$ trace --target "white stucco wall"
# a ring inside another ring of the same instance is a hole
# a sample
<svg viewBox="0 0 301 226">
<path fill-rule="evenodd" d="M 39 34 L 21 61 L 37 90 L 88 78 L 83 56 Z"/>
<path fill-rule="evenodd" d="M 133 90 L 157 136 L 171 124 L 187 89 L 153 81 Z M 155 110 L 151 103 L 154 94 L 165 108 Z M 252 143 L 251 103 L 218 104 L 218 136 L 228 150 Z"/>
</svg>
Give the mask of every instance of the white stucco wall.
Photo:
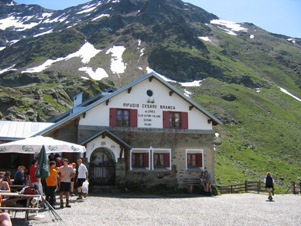
<svg viewBox="0 0 301 226">
<path fill-rule="evenodd" d="M 208 117 L 197 109 L 193 108 L 189 111 L 190 103 L 174 93 L 170 96 L 170 89 L 154 78 L 151 82 L 147 79 L 132 87 L 130 94 L 127 90 L 110 99 L 109 104 L 103 103 L 85 113 L 85 118 L 81 118 L 80 125 L 95 126 L 109 126 L 109 120 L 110 108 L 137 109 L 138 111 L 138 128 L 163 128 L 163 111 L 188 112 L 188 129 L 203 130 L 212 130 L 212 123 L 208 124 Z M 146 92 L 150 89 L 153 93 L 153 96 L 149 97 Z"/>
<path fill-rule="evenodd" d="M 120 145 L 106 136 L 107 137 L 103 138 L 100 136 L 92 140 L 87 144 L 86 150 L 86 157 L 89 163 L 91 155 L 95 149 L 100 148 L 106 148 L 112 151 L 115 157 L 115 161 L 117 162 L 119 157 L 120 149 Z M 123 156 L 122 156 L 123 159 L 125 157 Z M 124 153 L 122 154 L 124 155 Z"/>
</svg>

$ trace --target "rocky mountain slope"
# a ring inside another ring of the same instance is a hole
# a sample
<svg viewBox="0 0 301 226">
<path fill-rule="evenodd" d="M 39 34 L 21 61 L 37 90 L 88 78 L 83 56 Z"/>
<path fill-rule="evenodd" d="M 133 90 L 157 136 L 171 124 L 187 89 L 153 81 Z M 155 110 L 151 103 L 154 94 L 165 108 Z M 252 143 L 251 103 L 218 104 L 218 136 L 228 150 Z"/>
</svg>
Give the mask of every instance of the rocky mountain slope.
<svg viewBox="0 0 301 226">
<path fill-rule="evenodd" d="M 56 11 L 48 10 L 36 5 L 21 5 L 9 0 L 0 0 L 0 119 L 5 120 L 48 120 L 64 112 L 72 107 L 72 97 L 83 90 L 86 99 L 109 87 L 119 88 L 140 76 L 152 70 L 169 79 L 180 89 L 223 121 L 224 125 L 216 127 L 219 136 L 216 140 L 217 150 L 217 177 L 219 184 L 240 181 L 246 178 L 259 179 L 268 169 L 275 173 L 282 188 L 288 185 L 290 180 L 297 180 L 300 176 L 300 120 L 301 76 L 300 58 L 301 54 L 301 39 L 270 33 L 250 23 L 239 24 L 221 20 L 215 15 L 193 5 L 177 0 L 94 0 L 78 6 Z"/>
</svg>

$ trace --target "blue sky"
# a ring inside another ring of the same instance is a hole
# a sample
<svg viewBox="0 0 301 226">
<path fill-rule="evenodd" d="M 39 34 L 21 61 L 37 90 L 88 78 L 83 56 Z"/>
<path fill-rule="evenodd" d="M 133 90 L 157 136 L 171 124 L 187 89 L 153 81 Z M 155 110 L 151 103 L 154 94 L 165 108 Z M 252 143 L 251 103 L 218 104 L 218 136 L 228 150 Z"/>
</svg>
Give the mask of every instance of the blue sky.
<svg viewBox="0 0 301 226">
<path fill-rule="evenodd" d="M 237 22 L 250 22 L 268 31 L 289 36 L 301 38 L 301 0 L 184 0 L 184 2 L 188 2 L 200 7 L 209 12 L 214 14 L 222 19 Z M 52 9 L 62 9 L 84 3 L 89 2 L 89 0 L 14 0 L 18 3 L 31 4 L 37 4 L 45 8 Z"/>
</svg>

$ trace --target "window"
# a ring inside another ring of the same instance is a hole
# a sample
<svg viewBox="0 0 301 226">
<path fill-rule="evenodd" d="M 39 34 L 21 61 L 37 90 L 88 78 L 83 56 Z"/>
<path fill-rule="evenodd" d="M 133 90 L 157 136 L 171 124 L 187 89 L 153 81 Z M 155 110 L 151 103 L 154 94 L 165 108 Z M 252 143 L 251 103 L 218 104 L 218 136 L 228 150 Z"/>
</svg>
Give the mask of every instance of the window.
<svg viewBox="0 0 301 226">
<path fill-rule="evenodd" d="M 171 149 L 154 148 L 150 147 L 148 148 L 132 148 L 130 156 L 131 156 L 130 161 L 130 170 L 137 170 L 135 171 L 142 170 L 171 170 Z"/>
<path fill-rule="evenodd" d="M 170 128 L 181 128 L 181 113 L 177 112 L 170 112 L 169 117 L 169 122 Z"/>
<path fill-rule="evenodd" d="M 163 128 L 167 128 L 182 129 L 188 129 L 188 113 L 186 112 L 174 112 L 164 111 L 163 114 Z"/>
<path fill-rule="evenodd" d="M 122 109 L 110 108 L 110 126 L 116 126 L 133 127 L 137 127 L 137 109 Z"/>
<path fill-rule="evenodd" d="M 201 150 L 187 150 L 187 169 L 202 169 L 203 167 L 203 151 Z"/>
<path fill-rule="evenodd" d="M 153 155 L 153 163 L 154 169 L 166 169 L 166 168 L 170 169 L 170 155 L 169 151 L 168 153 L 156 153 L 156 151 Z"/>
<path fill-rule="evenodd" d="M 149 153 L 147 152 L 132 152 L 131 165 L 132 169 L 136 169 L 149 168 Z"/>
<path fill-rule="evenodd" d="M 129 121 L 130 123 L 129 118 L 130 118 L 129 115 L 129 110 L 122 109 L 118 109 L 117 112 L 117 126 L 129 126 Z"/>
</svg>

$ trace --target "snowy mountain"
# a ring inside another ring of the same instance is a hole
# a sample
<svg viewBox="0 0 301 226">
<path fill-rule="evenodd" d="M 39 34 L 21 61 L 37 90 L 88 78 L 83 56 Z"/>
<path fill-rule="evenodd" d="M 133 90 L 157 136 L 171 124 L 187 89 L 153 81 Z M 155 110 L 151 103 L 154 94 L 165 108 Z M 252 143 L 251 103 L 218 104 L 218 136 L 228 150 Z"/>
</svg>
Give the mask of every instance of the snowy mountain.
<svg viewBox="0 0 301 226">
<path fill-rule="evenodd" d="M 56 11 L 45 9 L 37 5 L 22 5 L 9 0 L 0 0 L 0 120 L 45 121 L 72 109 L 72 97 L 83 91 L 85 100 L 109 88 L 118 88 L 151 71 L 155 71 L 223 121 L 224 125 L 217 128 L 220 135 L 214 145 L 219 145 L 217 170 L 231 172 L 227 181 L 247 177 L 256 178 L 270 169 L 278 173 L 278 177 L 293 179 L 299 170 L 300 143 L 299 139 L 301 115 L 300 110 L 301 88 L 301 40 L 278 34 L 272 34 L 250 23 L 238 23 L 222 20 L 215 15 L 193 5 L 177 0 L 95 0 L 78 6 Z M 284 184 L 289 181 L 279 181 Z"/>
<path fill-rule="evenodd" d="M 18 4 L 13 1 L 1 0 L 0 8 L 0 85 L 7 87 L 15 87 L 27 85 L 34 83 L 56 83 L 65 86 L 68 79 L 61 79 L 71 76 L 74 84 L 81 84 L 91 81 L 111 84 L 117 88 L 128 83 L 138 77 L 153 70 L 176 82 L 193 82 L 197 84 L 205 78 L 212 77 L 222 81 L 239 84 L 254 88 L 263 87 L 274 75 L 268 70 L 259 70 L 255 64 L 278 64 L 279 76 L 286 76 L 300 71 L 298 56 L 300 52 L 300 40 L 294 39 L 280 35 L 271 34 L 249 23 L 240 24 L 233 22 L 221 20 L 216 16 L 190 4 L 177 0 L 95 0 L 78 6 L 56 11 L 45 9 L 37 5 L 28 5 Z M 289 89 L 290 81 L 286 85 L 284 80 L 276 85 Z M 258 55 L 265 59 L 258 62 Z M 232 64 L 233 62 L 240 62 L 240 66 Z M 259 79 L 259 75 L 266 79 Z"/>
</svg>

